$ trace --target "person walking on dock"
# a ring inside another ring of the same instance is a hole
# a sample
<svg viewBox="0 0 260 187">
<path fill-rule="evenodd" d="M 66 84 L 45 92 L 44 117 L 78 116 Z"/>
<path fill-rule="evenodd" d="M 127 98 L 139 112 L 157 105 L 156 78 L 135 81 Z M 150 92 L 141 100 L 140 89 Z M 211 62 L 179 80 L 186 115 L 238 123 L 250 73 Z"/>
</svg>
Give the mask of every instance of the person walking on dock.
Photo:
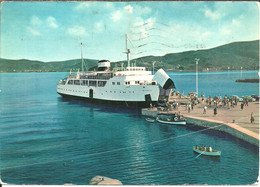
<svg viewBox="0 0 260 187">
<path fill-rule="evenodd" d="M 212 102 L 210 95 L 209 97 L 209 106 L 211 106 L 211 102 Z"/>
<path fill-rule="evenodd" d="M 244 103 L 241 103 L 241 109 L 242 111 L 244 107 Z"/>
<path fill-rule="evenodd" d="M 204 106 L 203 114 L 206 114 L 207 106 Z"/>
<path fill-rule="evenodd" d="M 214 111 L 214 115 L 218 114 L 217 113 L 217 108 L 215 106 Z"/>
<path fill-rule="evenodd" d="M 250 118 L 251 123 L 254 123 L 254 119 L 253 112 L 251 114 L 251 120 Z"/>
<path fill-rule="evenodd" d="M 248 99 L 245 99 L 245 106 L 248 106 Z"/>
<path fill-rule="evenodd" d="M 188 106 L 188 113 L 190 113 L 191 107 L 190 103 Z"/>
</svg>

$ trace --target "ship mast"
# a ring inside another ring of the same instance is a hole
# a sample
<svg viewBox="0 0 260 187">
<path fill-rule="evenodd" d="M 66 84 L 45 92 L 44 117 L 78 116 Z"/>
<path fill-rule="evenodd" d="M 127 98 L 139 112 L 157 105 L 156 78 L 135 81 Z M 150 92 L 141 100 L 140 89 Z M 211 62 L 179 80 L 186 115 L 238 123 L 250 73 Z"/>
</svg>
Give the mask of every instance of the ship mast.
<svg viewBox="0 0 260 187">
<path fill-rule="evenodd" d="M 83 55 L 83 51 L 82 42 L 81 45 L 81 54 L 82 68 L 82 74 L 84 71 L 84 67 L 83 62 L 84 64 Z"/>
<path fill-rule="evenodd" d="M 126 52 L 125 52 L 127 55 L 127 67 L 130 67 L 130 49 L 128 49 L 127 45 L 127 41 L 128 37 L 127 39 L 127 34 L 125 35 L 126 45 Z"/>
</svg>

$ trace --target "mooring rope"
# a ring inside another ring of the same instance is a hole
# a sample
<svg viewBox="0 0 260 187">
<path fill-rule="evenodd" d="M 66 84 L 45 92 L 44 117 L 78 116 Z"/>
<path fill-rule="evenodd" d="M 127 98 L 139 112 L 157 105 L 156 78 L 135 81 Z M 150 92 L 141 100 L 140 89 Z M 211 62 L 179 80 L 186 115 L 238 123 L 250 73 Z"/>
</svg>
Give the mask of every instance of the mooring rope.
<svg viewBox="0 0 260 187">
<path fill-rule="evenodd" d="M 148 145 L 155 144 L 163 142 L 174 139 L 184 137 L 190 135 L 191 135 L 205 131 L 210 130 L 208 129 L 213 129 L 224 125 L 225 124 L 221 124 L 216 126 L 210 127 L 196 131 L 184 134 L 178 136 L 170 137 L 165 139 L 153 141 L 153 142 L 142 144 L 144 145 Z M 84 158 L 87 157 L 94 156 L 109 153 L 119 151 L 128 149 L 135 148 L 139 147 L 139 145 L 135 145 L 133 146 L 125 147 L 111 150 L 94 153 L 92 153 L 85 155 L 81 155 L 75 157 L 78 159 L 82 157 Z M 74 156 L 73 159 L 71 158 L 62 159 L 62 158 L 49 161 L 44 161 L 35 163 L 20 165 L 9 167 L 2 168 L 2 170 L 11 169 L 16 168 L 29 166 L 41 164 L 45 164 L 54 162 L 58 162 L 68 160 L 74 160 L 75 158 Z"/>
</svg>

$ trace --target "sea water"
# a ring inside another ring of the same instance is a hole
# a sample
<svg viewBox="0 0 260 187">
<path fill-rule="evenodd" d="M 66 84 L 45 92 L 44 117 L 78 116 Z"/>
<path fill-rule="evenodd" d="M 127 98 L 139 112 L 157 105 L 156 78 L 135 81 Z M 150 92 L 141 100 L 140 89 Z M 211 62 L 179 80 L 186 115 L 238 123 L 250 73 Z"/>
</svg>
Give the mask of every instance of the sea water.
<svg viewBox="0 0 260 187">
<path fill-rule="evenodd" d="M 241 79 L 254 79 L 258 78 L 258 71 L 227 71 L 225 72 L 199 72 L 198 77 L 198 95 L 204 94 L 206 97 L 211 96 L 211 97 L 218 96 L 225 96 L 225 95 L 229 96 L 236 95 L 240 97 L 244 96 L 259 95 L 259 84 L 255 83 L 248 83 L 236 82 L 236 80 Z M 180 92 L 184 91 L 185 95 L 192 92 L 196 92 L 196 73 L 194 72 L 184 73 L 168 72 L 169 76 L 174 80 L 176 88 Z"/>
<path fill-rule="evenodd" d="M 120 180 L 125 185 L 147 185 L 157 184 L 161 185 L 194 184 L 231 184 L 238 185 L 255 183 L 258 177 L 259 159 L 258 147 L 254 146 L 243 141 L 212 129 L 205 129 L 192 126 L 171 126 L 163 124 L 147 122 L 140 114 L 139 110 L 89 104 L 63 99 L 56 92 L 56 86 L 59 79 L 64 78 L 67 73 L 1 73 L 0 79 L 0 174 L 3 181 L 12 184 L 88 184 L 91 178 L 98 175 L 104 176 Z M 242 72 L 225 72 L 199 73 L 199 89 L 206 95 L 236 95 L 241 96 L 245 95 L 258 94 L 258 84 L 248 83 L 237 83 L 233 81 L 239 78 L 254 78 L 258 76 L 255 71 Z M 186 93 L 195 91 L 195 73 L 169 73 L 179 90 L 183 90 Z M 192 151 L 192 146 L 199 144 L 210 145 L 215 149 L 221 150 L 223 155 L 219 158 L 200 156 Z"/>
</svg>

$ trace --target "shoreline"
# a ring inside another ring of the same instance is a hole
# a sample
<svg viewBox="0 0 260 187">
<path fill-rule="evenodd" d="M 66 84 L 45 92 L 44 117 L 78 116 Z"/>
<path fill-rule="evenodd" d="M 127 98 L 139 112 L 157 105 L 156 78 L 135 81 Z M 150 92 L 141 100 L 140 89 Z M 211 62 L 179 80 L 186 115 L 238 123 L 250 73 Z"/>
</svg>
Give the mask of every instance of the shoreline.
<svg viewBox="0 0 260 187">
<path fill-rule="evenodd" d="M 52 73 L 56 73 L 63 72 L 70 73 L 70 71 L 44 71 L 38 70 L 40 71 L 0 71 L 0 75 L 2 73 L 49 73 L 47 72 Z M 241 72 L 246 71 L 254 71 L 258 72 L 258 69 L 245 69 L 241 70 L 237 69 L 238 70 L 233 69 L 235 70 L 217 70 L 201 71 L 197 71 L 200 73 L 205 73 L 210 72 L 208 73 L 215 72 L 238 72 L 243 71 Z M 192 72 L 196 73 L 197 72 L 193 70 L 187 71 L 174 71 L 165 69 L 166 72 L 184 73 L 192 73 Z M 77 72 L 73 72 L 71 73 L 75 73 Z"/>
</svg>

